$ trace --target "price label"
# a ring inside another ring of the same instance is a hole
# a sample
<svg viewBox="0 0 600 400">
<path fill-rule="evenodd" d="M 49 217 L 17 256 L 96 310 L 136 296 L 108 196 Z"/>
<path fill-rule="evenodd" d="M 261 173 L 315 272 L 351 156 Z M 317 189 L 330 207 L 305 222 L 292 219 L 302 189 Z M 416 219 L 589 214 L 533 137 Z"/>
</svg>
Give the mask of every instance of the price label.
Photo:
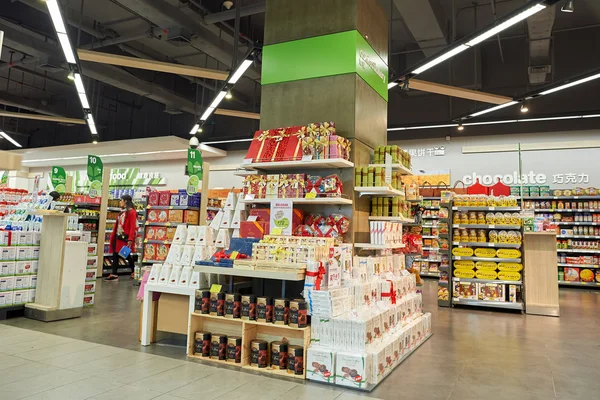
<svg viewBox="0 0 600 400">
<path fill-rule="evenodd" d="M 253 160 L 252 158 L 246 158 L 242 161 L 242 165 L 245 165 L 252 164 Z"/>
<path fill-rule="evenodd" d="M 496 226 L 494 225 L 489 225 L 490 230 L 491 229 L 495 229 Z"/>
<path fill-rule="evenodd" d="M 283 233 L 283 229 L 281 228 L 274 228 L 270 231 L 271 235 L 282 235 Z"/>
<path fill-rule="evenodd" d="M 311 155 L 303 155 L 302 157 L 302 161 L 306 162 L 307 161 L 312 161 L 313 157 L 312 153 Z"/>
<path fill-rule="evenodd" d="M 462 260 L 462 257 L 460 256 L 458 256 L 453 258 L 456 260 Z"/>
<path fill-rule="evenodd" d="M 257 220 L 257 216 L 249 216 L 247 220 L 247 221 L 252 222 L 256 221 Z"/>
<path fill-rule="evenodd" d="M 239 252 L 237 251 L 233 251 L 230 255 L 230 259 L 234 259 L 233 260 L 237 259 L 237 257 L 239 254 Z"/>
<path fill-rule="evenodd" d="M 245 198 L 243 199 L 246 200 L 254 200 L 255 196 L 255 194 L 246 194 Z"/>
<path fill-rule="evenodd" d="M 213 293 L 217 293 L 221 292 L 222 286 L 223 285 L 213 284 L 212 285 L 210 289 L 210 292 Z"/>
<path fill-rule="evenodd" d="M 495 207 L 489 207 L 489 211 L 495 211 Z"/>
<path fill-rule="evenodd" d="M 310 193 L 306 193 L 305 198 L 310 199 L 315 199 L 317 196 L 316 192 L 308 192 Z"/>
</svg>

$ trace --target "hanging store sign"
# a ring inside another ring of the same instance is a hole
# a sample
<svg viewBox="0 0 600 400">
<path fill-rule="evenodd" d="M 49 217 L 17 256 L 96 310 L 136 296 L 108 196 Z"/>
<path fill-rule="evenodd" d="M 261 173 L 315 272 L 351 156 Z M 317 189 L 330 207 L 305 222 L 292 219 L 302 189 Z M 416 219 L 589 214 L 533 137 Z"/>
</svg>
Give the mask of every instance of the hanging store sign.
<svg viewBox="0 0 600 400">
<path fill-rule="evenodd" d="M 103 163 L 100 157 L 93 155 L 89 155 L 88 158 L 87 175 L 90 182 L 89 195 L 91 198 L 100 197 L 102 191 L 103 169 Z"/>
<path fill-rule="evenodd" d="M 51 172 L 50 179 L 54 190 L 61 194 L 66 193 L 66 173 L 63 167 L 55 166 L 51 167 Z"/>
<path fill-rule="evenodd" d="M 198 192 L 199 185 L 203 175 L 203 162 L 201 154 L 197 149 L 192 149 L 188 149 L 188 153 L 187 172 L 189 176 L 187 187 L 187 192 L 190 196 Z"/>
<path fill-rule="evenodd" d="M 166 178 L 159 172 L 140 172 L 140 168 L 118 168 L 114 169 L 111 169 L 109 187 L 132 188 L 146 186 L 164 186 L 167 182 Z M 67 176 L 73 176 L 73 178 L 76 183 L 77 188 L 83 188 L 89 186 L 90 182 L 85 171 L 72 171 L 67 172 Z"/>
</svg>

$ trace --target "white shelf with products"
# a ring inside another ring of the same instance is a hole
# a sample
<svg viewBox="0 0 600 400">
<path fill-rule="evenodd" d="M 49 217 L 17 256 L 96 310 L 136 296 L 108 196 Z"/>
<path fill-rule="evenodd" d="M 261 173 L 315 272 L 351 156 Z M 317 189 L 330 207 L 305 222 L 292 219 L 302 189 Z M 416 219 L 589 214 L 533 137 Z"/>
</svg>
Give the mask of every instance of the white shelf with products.
<svg viewBox="0 0 600 400">
<path fill-rule="evenodd" d="M 521 211 L 521 207 L 509 207 L 479 206 L 456 206 L 452 207 L 453 212 L 454 211 L 492 211 L 517 212 Z"/>
<path fill-rule="evenodd" d="M 559 281 L 559 285 L 564 286 L 585 286 L 600 287 L 600 283 L 596 282 L 590 282 L 572 281 Z"/>
<path fill-rule="evenodd" d="M 499 229 L 503 230 L 516 229 L 521 229 L 521 225 L 498 224 L 453 224 L 452 226 L 453 228 L 480 229 Z"/>
<path fill-rule="evenodd" d="M 600 268 L 600 265 L 586 264 L 577 264 L 561 263 L 556 264 L 560 267 L 566 267 L 581 268 L 596 269 Z"/>
<path fill-rule="evenodd" d="M 472 247 L 481 247 L 504 248 L 514 248 L 516 249 L 521 248 L 522 244 L 508 243 L 503 243 L 481 242 L 453 242 L 454 247 L 455 246 Z"/>
<path fill-rule="evenodd" d="M 483 257 L 475 257 L 457 256 L 453 256 L 452 259 L 456 261 L 464 260 L 465 261 L 473 261 L 496 262 L 517 263 L 521 263 L 521 258 L 499 258 L 495 257 L 491 258 Z"/>
<path fill-rule="evenodd" d="M 400 222 L 410 224 L 410 223 L 414 223 L 414 219 L 403 217 L 404 216 L 388 217 L 370 216 L 368 217 L 369 221 L 381 221 Z"/>
<path fill-rule="evenodd" d="M 418 274 L 422 277 L 430 277 L 439 278 L 440 276 L 439 272 L 421 272 Z"/>
<path fill-rule="evenodd" d="M 244 163 L 239 167 L 248 170 L 270 170 L 268 171 L 278 170 L 300 168 L 316 169 L 335 168 L 353 168 L 355 163 L 341 158 L 334 158 L 332 159 L 317 159 L 302 161 L 303 160 L 289 161 L 268 162 L 252 163 Z"/>
<path fill-rule="evenodd" d="M 564 238 L 583 239 L 600 239 L 600 236 L 579 235 L 578 235 L 557 235 L 557 238 Z"/>
<path fill-rule="evenodd" d="M 581 212 L 600 212 L 600 209 L 532 209 L 536 212 L 542 212 L 557 213 L 572 212 L 576 213 Z"/>
<path fill-rule="evenodd" d="M 422 235 L 422 238 L 427 239 L 434 239 L 439 238 L 439 235 Z"/>
<path fill-rule="evenodd" d="M 596 249 L 557 249 L 557 252 L 562 253 L 589 253 L 600 254 L 600 250 Z"/>
<path fill-rule="evenodd" d="M 384 186 L 372 186 L 366 187 L 362 186 L 360 187 L 355 187 L 354 191 L 359 193 L 359 196 L 365 196 L 369 195 L 376 196 L 387 196 L 392 197 L 399 196 L 404 197 L 405 195 L 404 191 L 394 189 L 390 187 Z"/>
<path fill-rule="evenodd" d="M 395 171 L 399 171 L 402 175 L 413 175 L 412 171 L 401 164 L 391 164 L 391 168 Z M 378 167 L 385 168 L 387 164 L 370 164 L 367 166 L 372 167 Z"/>
<path fill-rule="evenodd" d="M 541 201 L 550 200 L 596 200 L 600 201 L 600 196 L 596 196 L 582 195 L 580 196 L 523 196 L 522 199 L 525 200 L 537 200 Z"/>
<path fill-rule="evenodd" d="M 354 243 L 354 247 L 356 248 L 360 248 L 366 250 L 377 250 L 394 249 L 398 249 L 403 248 L 406 246 L 403 244 L 388 244 L 382 245 L 367 243 Z"/>
<path fill-rule="evenodd" d="M 296 204 L 300 204 L 331 205 L 352 205 L 353 201 L 350 199 L 338 197 L 318 197 L 316 198 L 298 198 L 280 199 L 274 198 L 248 199 L 244 199 L 243 202 L 247 204 L 269 204 L 273 201 L 282 200 L 289 200 Z"/>
<path fill-rule="evenodd" d="M 583 226 L 600 226 L 600 222 L 571 222 L 559 221 L 555 221 L 554 224 L 559 225 L 564 225 Z"/>
<path fill-rule="evenodd" d="M 473 278 L 460 278 L 454 277 L 451 279 L 455 282 L 464 282 L 485 283 L 490 283 L 505 284 L 522 285 L 523 283 L 522 281 L 498 280 L 489 280 Z"/>
</svg>

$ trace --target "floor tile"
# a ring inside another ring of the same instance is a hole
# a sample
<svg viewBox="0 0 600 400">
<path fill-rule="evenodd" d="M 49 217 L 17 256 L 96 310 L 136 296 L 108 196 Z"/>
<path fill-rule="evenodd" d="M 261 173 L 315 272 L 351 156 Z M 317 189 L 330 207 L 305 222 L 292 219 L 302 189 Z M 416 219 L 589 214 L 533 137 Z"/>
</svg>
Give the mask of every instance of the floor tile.
<svg viewBox="0 0 600 400">
<path fill-rule="evenodd" d="M 48 358 L 43 360 L 43 363 L 65 368 L 77 366 L 86 363 L 126 352 L 125 350 L 115 347 L 101 345 L 92 348 L 74 353 Z"/>
<path fill-rule="evenodd" d="M 0 349 L 0 353 L 12 355 L 28 352 L 35 350 L 42 349 L 66 343 L 72 342 L 75 340 L 68 338 L 52 335 L 43 335 L 43 336 L 35 338 L 32 340 L 8 345 L 4 345 L 4 340 L 1 344 Z"/>
<path fill-rule="evenodd" d="M 377 397 L 373 397 L 370 393 L 366 392 L 362 392 L 350 390 L 348 390 L 344 392 L 340 394 L 341 395 L 335 399 L 338 400 L 381 400 Z"/>
<path fill-rule="evenodd" d="M 181 400 L 181 398 L 175 397 L 168 394 L 164 394 L 158 397 L 154 398 L 154 400 Z"/>
<path fill-rule="evenodd" d="M 129 365 L 102 373 L 96 375 L 108 380 L 113 380 L 125 384 L 129 384 L 140 380 L 172 369 L 183 365 L 185 362 L 162 357 L 155 357 L 151 359 L 135 363 L 134 366 Z"/>
<path fill-rule="evenodd" d="M 305 382 L 307 383 L 300 383 L 284 394 L 278 397 L 278 400 L 311 400 L 315 399 L 324 400 L 333 400 L 339 397 L 343 392 L 345 388 L 316 384 L 318 383 Z"/>
<path fill-rule="evenodd" d="M 90 398 L 90 400 L 146 400 L 153 399 L 161 395 L 161 393 L 157 392 L 147 389 L 130 386 L 122 386 L 96 396 Z"/>
<path fill-rule="evenodd" d="M 29 363 L 29 361 L 18 357 L 6 355 L 0 355 L 0 371 L 13 368 Z"/>
<path fill-rule="evenodd" d="M 31 331 L 25 331 L 28 333 L 22 333 L 12 334 L 8 336 L 4 337 L 0 337 L 0 353 L 3 353 L 2 349 L 9 348 L 13 345 L 21 343 L 31 342 L 46 336 L 42 333 Z"/>
<path fill-rule="evenodd" d="M 99 344 L 81 341 L 71 341 L 73 342 L 66 343 L 26 352 L 16 354 L 22 358 L 34 361 L 41 361 L 50 358 L 52 358 L 79 352 L 85 350 L 99 346 Z"/>
<path fill-rule="evenodd" d="M 256 375 L 252 381 L 244 384 L 216 398 L 222 400 L 228 399 L 233 400 L 250 400 L 259 399 L 264 400 L 275 399 L 280 396 L 293 389 L 297 384 L 297 383 L 279 379 L 261 377 Z"/>
<path fill-rule="evenodd" d="M 86 378 L 86 375 L 73 371 L 62 369 L 58 369 L 54 368 L 54 371 L 36 377 L 32 379 L 27 379 L 2 385 L 2 389 L 0 391 L 0 399 L 7 399 L 16 400 L 65 385 L 74 382 L 80 381 Z"/>
<path fill-rule="evenodd" d="M 159 392 L 166 393 L 219 371 L 218 368 L 192 363 L 187 363 L 185 364 L 161 373 L 156 374 L 134 382 L 129 383 L 133 386 L 151 389 Z"/>
<path fill-rule="evenodd" d="M 121 386 L 121 384 L 106 381 L 106 380 L 94 377 L 86 377 L 88 378 L 72 383 L 68 384 L 24 398 L 27 400 L 83 400 L 115 389 Z"/>
<path fill-rule="evenodd" d="M 203 400 L 211 400 L 238 388 L 244 384 L 248 383 L 257 378 L 256 375 L 222 369 L 214 374 L 213 374 L 200 379 L 172 391 L 168 394 L 190 400 L 197 400 L 201 392 Z"/>
<path fill-rule="evenodd" d="M 135 364 L 139 362 L 145 361 L 154 356 L 150 356 L 142 353 L 131 351 L 127 351 L 107 357 L 73 366 L 66 367 L 73 370 L 82 371 L 94 375 L 101 375 L 108 372 Z"/>
<path fill-rule="evenodd" d="M 4 370 L 0 374 L 0 388 L 7 384 L 27 379 L 34 379 L 38 376 L 50 373 L 57 368 L 45 364 L 34 362 L 28 362 L 18 366 Z"/>
</svg>

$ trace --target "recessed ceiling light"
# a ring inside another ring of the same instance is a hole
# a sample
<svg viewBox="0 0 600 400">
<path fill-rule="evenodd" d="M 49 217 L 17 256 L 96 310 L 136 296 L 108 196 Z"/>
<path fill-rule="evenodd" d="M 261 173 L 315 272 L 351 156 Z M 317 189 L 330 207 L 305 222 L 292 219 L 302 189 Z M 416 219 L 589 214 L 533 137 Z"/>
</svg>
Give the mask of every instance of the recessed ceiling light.
<svg viewBox="0 0 600 400">
<path fill-rule="evenodd" d="M 526 104 L 522 104 L 521 109 L 520 108 L 521 113 L 526 113 L 530 110 L 529 109 Z"/>
<path fill-rule="evenodd" d="M 465 129 L 463 125 L 461 124 L 459 124 L 459 126 L 457 128 L 458 131 L 463 131 Z"/>
</svg>

